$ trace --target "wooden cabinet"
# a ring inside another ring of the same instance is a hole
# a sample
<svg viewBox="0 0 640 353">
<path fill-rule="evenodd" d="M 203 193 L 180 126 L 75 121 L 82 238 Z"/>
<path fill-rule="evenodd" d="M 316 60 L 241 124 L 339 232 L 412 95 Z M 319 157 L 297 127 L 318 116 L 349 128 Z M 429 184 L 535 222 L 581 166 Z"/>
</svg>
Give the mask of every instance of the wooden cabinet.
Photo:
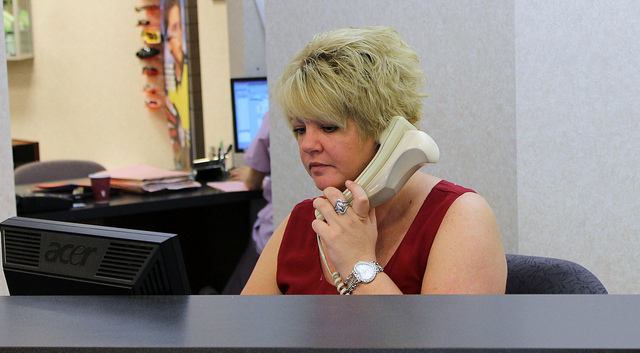
<svg viewBox="0 0 640 353">
<path fill-rule="evenodd" d="M 12 139 L 13 160 L 14 164 L 14 169 L 20 165 L 35 161 L 39 161 L 39 143 L 37 142 L 21 140 Z"/>
</svg>

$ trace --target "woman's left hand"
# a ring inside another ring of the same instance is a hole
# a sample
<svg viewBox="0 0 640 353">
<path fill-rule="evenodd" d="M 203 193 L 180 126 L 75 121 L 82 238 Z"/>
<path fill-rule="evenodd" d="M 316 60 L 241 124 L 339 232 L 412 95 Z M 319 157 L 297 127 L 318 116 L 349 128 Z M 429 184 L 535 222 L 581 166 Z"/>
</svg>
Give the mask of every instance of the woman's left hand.
<svg viewBox="0 0 640 353">
<path fill-rule="evenodd" d="M 378 235 L 375 210 L 369 208 L 369 200 L 363 188 L 354 182 L 348 180 L 345 184 L 352 194 L 354 200 L 352 204 L 343 215 L 336 213 L 334 207 L 338 199 L 345 200 L 344 195 L 337 188 L 329 187 L 323 191 L 325 198 L 317 198 L 313 201 L 313 205 L 323 216 L 326 221 L 316 220 L 312 222 L 313 229 L 320 237 L 326 246 L 327 252 L 336 269 L 343 275 L 349 274 L 357 261 L 376 261 L 375 249 Z"/>
</svg>

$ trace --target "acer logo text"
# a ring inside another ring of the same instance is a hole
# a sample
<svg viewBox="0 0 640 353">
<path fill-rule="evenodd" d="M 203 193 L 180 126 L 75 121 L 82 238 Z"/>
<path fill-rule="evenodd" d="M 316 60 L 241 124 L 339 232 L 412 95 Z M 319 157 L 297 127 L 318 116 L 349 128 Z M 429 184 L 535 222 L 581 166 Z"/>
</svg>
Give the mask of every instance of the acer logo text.
<svg viewBox="0 0 640 353">
<path fill-rule="evenodd" d="M 82 245 L 67 244 L 63 246 L 63 245 L 57 242 L 53 242 L 49 246 L 49 250 L 44 255 L 45 260 L 48 262 L 59 262 L 65 264 L 84 266 L 90 254 L 98 252 L 96 247 L 89 247 Z"/>
</svg>

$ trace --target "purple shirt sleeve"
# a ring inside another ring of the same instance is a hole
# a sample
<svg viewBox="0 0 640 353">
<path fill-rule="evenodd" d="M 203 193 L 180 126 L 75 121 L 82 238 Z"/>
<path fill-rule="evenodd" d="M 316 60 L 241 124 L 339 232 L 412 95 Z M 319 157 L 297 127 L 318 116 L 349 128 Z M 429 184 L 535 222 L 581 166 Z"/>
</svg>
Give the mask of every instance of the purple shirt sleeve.
<svg viewBox="0 0 640 353">
<path fill-rule="evenodd" d="M 267 112 L 264 117 L 260 128 L 256 136 L 245 153 L 244 158 L 248 166 L 258 171 L 270 174 L 270 150 L 269 127 L 269 113 Z M 273 210 L 271 192 L 271 180 L 268 175 L 263 182 L 263 195 L 268 204 L 258 213 L 256 221 L 253 228 L 252 237 L 256 245 L 256 251 L 260 254 L 273 232 Z"/>
<path fill-rule="evenodd" d="M 266 173 L 270 173 L 270 150 L 269 127 L 269 113 L 267 112 L 264 117 L 260 128 L 254 139 L 245 153 L 244 158 L 248 166 L 258 171 Z"/>
</svg>

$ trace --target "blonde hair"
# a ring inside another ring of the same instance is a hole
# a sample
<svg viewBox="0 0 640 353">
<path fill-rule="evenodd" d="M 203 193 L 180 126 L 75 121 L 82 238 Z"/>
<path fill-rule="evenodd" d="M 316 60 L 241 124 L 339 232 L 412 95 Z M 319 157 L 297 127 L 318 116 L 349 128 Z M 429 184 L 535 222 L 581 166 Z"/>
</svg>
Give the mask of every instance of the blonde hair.
<svg viewBox="0 0 640 353">
<path fill-rule="evenodd" d="M 275 86 L 274 96 L 277 103 L 281 106 L 290 126 L 293 119 L 299 119 L 303 121 L 315 121 L 346 128 L 346 118 L 353 118 L 362 139 L 373 136 L 377 139 L 380 132 L 388 125 L 391 118 L 395 116 L 402 116 L 416 126 L 422 115 L 422 98 L 427 96 L 420 91 L 426 77 L 420 68 L 418 56 L 412 48 L 404 42 L 394 29 L 387 27 L 365 27 L 337 29 L 317 35 L 288 64 Z"/>
</svg>

